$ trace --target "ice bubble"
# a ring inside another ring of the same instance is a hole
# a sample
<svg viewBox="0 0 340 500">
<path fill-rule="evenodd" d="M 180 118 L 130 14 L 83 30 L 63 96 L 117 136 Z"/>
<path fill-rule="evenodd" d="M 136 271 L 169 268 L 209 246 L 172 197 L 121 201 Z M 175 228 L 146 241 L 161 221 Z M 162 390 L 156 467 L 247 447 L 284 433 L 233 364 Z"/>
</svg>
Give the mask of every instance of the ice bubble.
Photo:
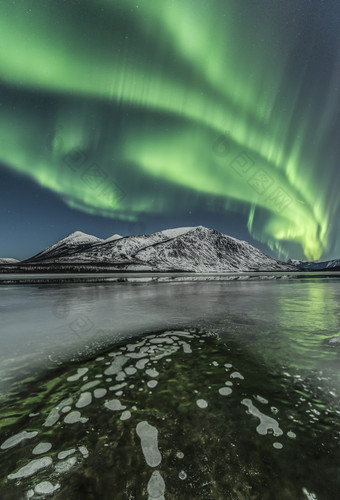
<svg viewBox="0 0 340 500">
<path fill-rule="evenodd" d="M 228 381 L 224 383 L 226 384 L 224 385 L 229 386 L 233 386 L 233 383 L 230 381 Z"/>
<path fill-rule="evenodd" d="M 147 486 L 147 491 L 149 495 L 152 499 L 156 499 L 164 495 L 165 489 L 165 483 L 159 471 L 154 471 L 152 474 Z"/>
<path fill-rule="evenodd" d="M 33 449 L 32 453 L 35 455 L 46 453 L 52 448 L 52 444 L 48 442 L 41 442 Z"/>
<path fill-rule="evenodd" d="M 153 344 L 160 344 L 164 343 L 169 344 L 173 344 L 173 340 L 172 339 L 167 337 L 168 338 L 155 338 L 150 340 L 150 343 Z"/>
<path fill-rule="evenodd" d="M 290 431 L 289 431 L 287 432 L 287 436 L 291 438 L 291 439 L 295 439 L 296 438 L 296 434 L 294 432 Z"/>
<path fill-rule="evenodd" d="M 179 347 L 177 346 L 170 346 L 165 349 L 164 348 L 162 349 L 164 350 L 155 352 L 151 358 L 151 359 L 155 360 L 159 360 L 172 354 L 178 351 Z"/>
<path fill-rule="evenodd" d="M 204 399 L 200 399 L 196 401 L 197 406 L 202 409 L 203 409 L 207 408 L 208 404 Z"/>
<path fill-rule="evenodd" d="M 58 489 L 60 486 L 58 483 L 55 487 L 51 482 L 47 481 L 44 481 L 37 484 L 34 489 L 34 492 L 39 495 L 52 495 L 56 489 Z"/>
<path fill-rule="evenodd" d="M 140 359 L 135 365 L 137 369 L 144 369 L 145 365 L 151 361 L 147 358 L 142 358 L 144 359 Z"/>
<path fill-rule="evenodd" d="M 184 457 L 184 453 L 180 451 L 179 450 L 176 454 L 176 457 L 179 459 L 183 459 Z"/>
<path fill-rule="evenodd" d="M 142 341 L 134 344 L 127 344 L 126 348 L 127 348 L 128 351 L 134 351 L 136 348 L 141 347 L 145 344 L 145 340 Z"/>
<path fill-rule="evenodd" d="M 92 381 L 85 384 L 81 387 L 81 391 L 87 391 L 87 390 L 92 388 L 100 384 L 101 382 L 98 380 L 94 381 Z"/>
<path fill-rule="evenodd" d="M 160 464 L 162 459 L 158 447 L 158 432 L 157 428 L 151 425 L 146 421 L 142 421 L 137 424 L 136 429 L 137 434 L 141 441 L 141 445 L 144 456 L 147 463 L 150 467 L 156 467 Z"/>
<path fill-rule="evenodd" d="M 273 445 L 274 448 L 278 449 L 282 449 L 283 447 L 283 445 L 282 444 L 278 442 L 274 442 Z"/>
<path fill-rule="evenodd" d="M 60 410 L 67 406 L 71 405 L 73 402 L 73 398 L 71 397 L 64 399 L 55 407 L 58 410 Z"/>
<path fill-rule="evenodd" d="M 244 378 L 240 373 L 236 371 L 237 372 L 234 372 L 230 374 L 230 378 L 234 378 L 232 379 L 237 378 L 243 380 L 244 380 Z"/>
<path fill-rule="evenodd" d="M 212 362 L 213 366 L 217 367 L 218 365 L 219 367 L 219 363 L 215 361 Z"/>
<path fill-rule="evenodd" d="M 120 371 L 117 375 L 115 379 L 116 379 L 117 382 L 121 382 L 121 381 L 125 380 L 126 376 L 126 373 L 124 371 Z"/>
<path fill-rule="evenodd" d="M 144 358 L 145 356 L 145 351 L 142 351 L 138 353 L 128 353 L 125 355 L 129 358 L 133 359 L 137 359 Z"/>
<path fill-rule="evenodd" d="M 136 373 L 137 371 L 138 370 L 134 367 L 128 366 L 130 367 L 125 368 L 125 373 L 128 375 L 132 375 Z"/>
<path fill-rule="evenodd" d="M 182 345 L 183 351 L 185 353 L 192 353 L 192 350 L 190 345 L 186 342 L 183 342 L 183 341 L 179 343 Z"/>
<path fill-rule="evenodd" d="M 228 363 L 226 363 L 225 362 L 224 367 L 230 369 L 228 368 L 232 368 L 232 364 Z"/>
<path fill-rule="evenodd" d="M 262 397 L 258 395 L 257 396 L 256 394 L 255 399 L 258 401 L 263 404 L 268 404 L 268 400 L 263 397 Z"/>
<path fill-rule="evenodd" d="M 263 435 L 267 434 L 269 430 L 273 431 L 274 436 L 279 436 L 283 434 L 283 432 L 280 428 L 278 422 L 274 419 L 270 417 L 263 414 L 255 407 L 250 399 L 244 399 L 240 402 L 247 407 L 250 414 L 260 419 L 260 423 L 257 427 L 256 430 L 259 434 Z"/>
<path fill-rule="evenodd" d="M 104 388 L 99 388 L 94 390 L 94 397 L 98 399 L 99 398 L 101 398 L 105 396 L 107 392 L 108 391 Z"/>
<path fill-rule="evenodd" d="M 178 476 L 181 480 L 185 480 L 187 477 L 187 476 L 186 472 L 182 470 L 178 475 Z"/>
<path fill-rule="evenodd" d="M 59 460 L 63 460 L 69 456 L 75 453 L 76 451 L 77 450 L 73 448 L 71 449 L 59 452 L 57 456 L 57 457 Z"/>
<path fill-rule="evenodd" d="M 121 389 L 127 385 L 126 381 L 125 383 L 117 384 L 114 386 L 109 387 L 109 390 L 112 391 L 116 391 L 120 389 Z"/>
<path fill-rule="evenodd" d="M 25 440 L 34 438 L 38 433 L 37 431 L 23 431 L 13 436 L 12 436 L 3 442 L 2 446 L 1 444 L 1 449 L 6 449 L 11 448 L 15 446 Z"/>
<path fill-rule="evenodd" d="M 153 377 L 158 377 L 159 373 L 156 369 L 152 368 L 153 369 L 149 369 L 145 370 L 145 373 L 150 377 L 155 378 Z"/>
<path fill-rule="evenodd" d="M 95 378 L 102 378 L 103 376 L 103 374 L 99 374 L 95 375 Z"/>
<path fill-rule="evenodd" d="M 65 407 L 61 410 L 63 414 L 64 413 L 68 413 L 71 409 L 71 406 L 67 406 Z"/>
<path fill-rule="evenodd" d="M 117 356 L 106 370 L 104 371 L 105 375 L 115 375 L 121 372 L 122 368 L 129 360 L 126 356 L 122 355 L 121 356 Z"/>
<path fill-rule="evenodd" d="M 119 392 L 118 390 L 115 394 L 117 395 L 115 396 L 119 396 L 123 395 L 123 391 L 121 390 Z"/>
<path fill-rule="evenodd" d="M 218 392 L 219 392 L 219 394 L 223 396 L 227 396 L 231 394 L 233 390 L 228 387 L 222 387 L 224 388 L 220 388 Z"/>
<path fill-rule="evenodd" d="M 78 408 L 82 408 L 87 406 L 91 404 L 92 400 L 92 394 L 89 392 L 85 392 L 81 394 L 75 406 Z"/>
<path fill-rule="evenodd" d="M 59 411 L 55 408 L 53 408 L 50 412 L 48 416 L 43 425 L 48 427 L 52 426 L 59 420 L 60 416 Z"/>
<path fill-rule="evenodd" d="M 39 471 L 48 467 L 52 464 L 52 457 L 43 457 L 38 459 L 34 459 L 25 466 L 19 469 L 16 473 L 8 475 L 8 479 L 12 480 L 16 479 L 20 479 L 24 478 L 29 477 L 35 474 Z"/>
<path fill-rule="evenodd" d="M 89 453 L 86 447 L 82 445 L 83 446 L 79 446 L 78 448 L 80 452 L 83 456 L 85 458 L 87 458 L 89 455 Z"/>
<path fill-rule="evenodd" d="M 71 382 L 79 380 L 82 376 L 86 374 L 88 370 L 88 368 L 78 368 L 76 374 L 67 378 L 67 381 Z"/>
<path fill-rule="evenodd" d="M 72 457 L 70 458 L 69 458 L 56 464 L 55 468 L 55 472 L 60 473 L 58 474 L 64 473 L 70 470 L 76 463 L 77 462 L 77 458 L 76 457 Z"/>
<path fill-rule="evenodd" d="M 72 424 L 80 422 L 82 423 L 86 423 L 88 420 L 88 418 L 85 418 L 81 417 L 81 415 L 79 411 L 73 411 L 70 413 L 68 413 L 64 419 L 64 422 L 67 424 Z"/>
<path fill-rule="evenodd" d="M 106 401 L 104 404 L 105 407 L 113 411 L 125 410 L 126 406 L 122 405 L 118 399 L 111 399 L 113 400 Z"/>
<path fill-rule="evenodd" d="M 101 361 L 105 359 L 104 357 L 98 357 L 97 356 L 96 361 Z"/>
<path fill-rule="evenodd" d="M 276 414 L 280 411 L 275 407 L 272 407 L 270 408 L 272 413 L 275 414 Z"/>
<path fill-rule="evenodd" d="M 131 412 L 127 410 L 126 410 L 124 411 L 123 411 L 121 415 L 120 420 L 124 421 L 129 419 L 131 416 Z"/>
<path fill-rule="evenodd" d="M 191 338 L 194 336 L 192 335 L 188 332 L 182 331 L 175 331 L 171 333 L 175 334 L 177 336 Z"/>
<path fill-rule="evenodd" d="M 149 388 L 153 388 L 157 386 L 158 382 L 157 380 L 151 380 L 147 382 L 147 384 Z"/>
</svg>

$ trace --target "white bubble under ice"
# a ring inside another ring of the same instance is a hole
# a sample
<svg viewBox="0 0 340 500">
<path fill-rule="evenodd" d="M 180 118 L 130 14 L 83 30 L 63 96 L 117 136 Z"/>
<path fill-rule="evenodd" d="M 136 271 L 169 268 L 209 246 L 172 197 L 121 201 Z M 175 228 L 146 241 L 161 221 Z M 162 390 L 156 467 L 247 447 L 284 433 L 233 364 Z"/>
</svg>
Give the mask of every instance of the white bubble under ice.
<svg viewBox="0 0 340 500">
<path fill-rule="evenodd" d="M 105 407 L 112 411 L 118 411 L 123 410 L 127 407 L 123 405 L 122 405 L 118 399 L 111 399 L 113 400 L 106 401 L 104 404 Z"/>
<path fill-rule="evenodd" d="M 156 499 L 164 495 L 165 489 L 165 483 L 159 471 L 154 471 L 151 476 L 147 486 L 147 491 L 149 495 L 152 499 Z"/>
<path fill-rule="evenodd" d="M 219 392 L 219 394 L 223 396 L 227 396 L 231 394 L 232 393 L 232 389 L 228 387 L 223 387 L 221 388 L 220 388 L 218 392 Z"/>
<path fill-rule="evenodd" d="M 32 453 L 35 455 L 46 453 L 52 448 L 52 444 L 48 442 L 41 442 L 33 449 Z"/>
<path fill-rule="evenodd" d="M 6 449 L 11 448 L 15 446 L 25 440 L 34 438 L 38 433 L 37 431 L 26 431 L 26 430 L 12 436 L 4 441 L 1 446 L 1 449 Z"/>
<path fill-rule="evenodd" d="M 8 475 L 8 479 L 12 480 L 16 479 L 20 479 L 32 476 L 41 470 L 46 468 L 52 465 L 52 457 L 43 457 L 41 458 L 32 460 L 28 464 L 21 468 L 15 473 Z"/>
<path fill-rule="evenodd" d="M 78 408 L 82 408 L 87 406 L 91 404 L 92 400 L 92 396 L 91 392 L 83 392 L 85 393 L 81 393 L 79 398 L 75 406 Z"/>
<path fill-rule="evenodd" d="M 141 441 L 141 445 L 144 456 L 147 463 L 150 467 L 156 467 L 160 464 L 162 459 L 158 447 L 158 432 L 157 428 L 151 425 L 146 421 L 142 421 L 137 424 L 136 429 L 137 434 Z"/>
<path fill-rule="evenodd" d="M 78 368 L 76 374 L 67 378 L 67 381 L 71 382 L 79 380 L 82 376 L 86 374 L 88 370 L 88 368 Z"/>
<path fill-rule="evenodd" d="M 269 430 L 273 431 L 274 436 L 279 436 L 283 434 L 283 432 L 276 420 L 262 413 L 255 407 L 250 399 L 244 399 L 240 402 L 247 407 L 250 414 L 260 419 L 260 423 L 257 427 L 256 430 L 259 434 L 263 435 L 267 434 Z"/>
<path fill-rule="evenodd" d="M 107 390 L 104 388 L 98 388 L 94 390 L 94 397 L 98 399 L 98 398 L 102 398 L 103 397 L 107 394 Z"/>
</svg>

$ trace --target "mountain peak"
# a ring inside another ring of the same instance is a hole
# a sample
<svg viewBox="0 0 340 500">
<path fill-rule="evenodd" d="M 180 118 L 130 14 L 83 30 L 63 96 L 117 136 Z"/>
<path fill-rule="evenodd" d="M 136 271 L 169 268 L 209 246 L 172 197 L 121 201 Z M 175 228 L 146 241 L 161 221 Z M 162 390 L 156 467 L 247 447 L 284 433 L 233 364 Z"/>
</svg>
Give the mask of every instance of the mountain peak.
<svg viewBox="0 0 340 500">
<path fill-rule="evenodd" d="M 118 234 L 115 234 L 111 236 L 104 240 L 106 242 L 114 241 L 119 239 L 123 238 L 122 236 Z"/>
<path fill-rule="evenodd" d="M 99 241 L 103 241 L 103 240 L 99 238 L 80 231 L 76 231 L 59 241 L 71 241 L 75 243 L 83 243 Z"/>
</svg>

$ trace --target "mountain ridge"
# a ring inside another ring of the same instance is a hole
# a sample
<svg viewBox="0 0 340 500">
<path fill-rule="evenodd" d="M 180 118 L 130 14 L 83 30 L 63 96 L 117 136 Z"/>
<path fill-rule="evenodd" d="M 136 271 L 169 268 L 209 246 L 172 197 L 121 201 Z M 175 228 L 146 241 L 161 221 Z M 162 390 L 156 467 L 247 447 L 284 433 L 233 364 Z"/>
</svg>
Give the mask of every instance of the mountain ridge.
<svg viewBox="0 0 340 500">
<path fill-rule="evenodd" d="M 77 231 L 59 241 L 23 262 L 33 264 L 99 264 L 116 265 L 130 271 L 144 270 L 157 271 L 183 271 L 200 272 L 233 271 L 281 271 L 298 270 L 295 265 L 285 263 L 268 256 L 247 242 L 226 235 L 214 229 L 210 229 L 203 226 L 194 226 L 168 229 L 147 235 L 128 236 L 122 237 L 115 235 L 105 240 Z"/>
</svg>

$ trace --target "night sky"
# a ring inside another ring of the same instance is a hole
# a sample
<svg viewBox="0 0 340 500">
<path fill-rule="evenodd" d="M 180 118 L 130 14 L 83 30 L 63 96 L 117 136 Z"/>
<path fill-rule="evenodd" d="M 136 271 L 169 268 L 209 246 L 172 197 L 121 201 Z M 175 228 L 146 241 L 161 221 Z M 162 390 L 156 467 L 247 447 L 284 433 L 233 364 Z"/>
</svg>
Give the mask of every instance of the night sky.
<svg viewBox="0 0 340 500">
<path fill-rule="evenodd" d="M 147 233 L 171 227 L 204 225 L 252 243 L 269 254 L 282 258 L 330 259 L 340 257 L 339 187 L 340 133 L 340 4 L 337 0 L 0 0 L 0 257 L 26 258 L 77 229 L 105 238 L 117 232 L 123 235 Z"/>
</svg>

